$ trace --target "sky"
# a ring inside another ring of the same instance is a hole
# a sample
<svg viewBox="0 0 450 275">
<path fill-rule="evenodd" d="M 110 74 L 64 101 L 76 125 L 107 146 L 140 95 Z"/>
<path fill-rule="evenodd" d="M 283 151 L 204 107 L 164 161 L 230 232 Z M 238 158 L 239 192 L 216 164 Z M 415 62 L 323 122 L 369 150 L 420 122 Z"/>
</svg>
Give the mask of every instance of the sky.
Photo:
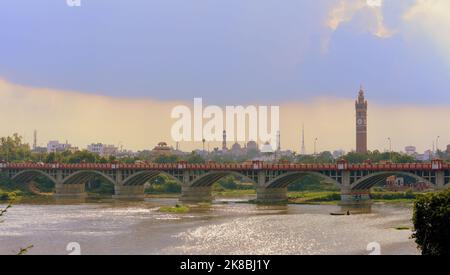
<svg viewBox="0 0 450 275">
<path fill-rule="evenodd" d="M 348 151 L 354 149 L 354 124 L 353 101 L 362 84 L 369 102 L 369 149 L 386 148 L 386 136 L 392 137 L 397 151 L 412 143 L 422 150 L 429 148 L 439 134 L 442 145 L 450 142 L 450 131 L 445 128 L 450 107 L 450 1 L 446 0 L 136 0 L 81 0 L 80 7 L 69 7 L 64 0 L 5 0 L 0 2 L 0 108 L 1 136 L 17 131 L 31 141 L 33 129 L 37 128 L 41 142 L 51 139 L 68 140 L 80 146 L 99 141 L 115 144 L 122 143 L 130 149 L 152 148 L 160 139 L 170 142 L 170 109 L 179 103 L 192 104 L 193 97 L 202 97 L 206 104 L 231 105 L 261 104 L 281 106 L 282 146 L 299 151 L 301 123 L 306 125 L 309 148 L 312 139 L 319 137 L 321 150 L 344 149 Z M 193 149 L 197 144 L 185 144 L 185 149 Z"/>
</svg>

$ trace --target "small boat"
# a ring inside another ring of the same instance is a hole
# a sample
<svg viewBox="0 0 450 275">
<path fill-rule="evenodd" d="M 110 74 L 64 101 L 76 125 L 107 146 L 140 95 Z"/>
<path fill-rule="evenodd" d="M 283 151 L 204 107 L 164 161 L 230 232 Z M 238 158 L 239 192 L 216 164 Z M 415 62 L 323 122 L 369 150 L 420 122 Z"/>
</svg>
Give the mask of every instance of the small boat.
<svg viewBox="0 0 450 275">
<path fill-rule="evenodd" d="M 330 213 L 330 215 L 335 216 L 344 216 L 348 214 L 344 213 Z"/>
<path fill-rule="evenodd" d="M 350 212 L 348 211 L 345 213 L 330 213 L 330 215 L 335 216 L 346 216 L 350 215 Z"/>
</svg>

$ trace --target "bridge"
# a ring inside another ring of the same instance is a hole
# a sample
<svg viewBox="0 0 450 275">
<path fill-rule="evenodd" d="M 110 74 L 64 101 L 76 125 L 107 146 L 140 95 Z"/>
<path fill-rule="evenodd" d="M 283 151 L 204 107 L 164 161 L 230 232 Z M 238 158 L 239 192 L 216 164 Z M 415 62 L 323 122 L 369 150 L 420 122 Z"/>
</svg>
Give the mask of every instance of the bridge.
<svg viewBox="0 0 450 275">
<path fill-rule="evenodd" d="M 25 184 L 38 177 L 43 176 L 55 184 L 55 197 L 81 197 L 86 196 L 85 186 L 87 182 L 95 177 L 100 177 L 114 184 L 115 193 L 113 197 L 120 199 L 138 199 L 144 197 L 144 184 L 161 174 L 169 176 L 181 185 L 182 189 L 180 200 L 186 202 L 194 202 L 209 201 L 213 199 L 211 194 L 212 184 L 229 175 L 236 175 L 256 185 L 257 201 L 265 203 L 270 203 L 287 201 L 287 187 L 307 175 L 316 175 L 338 187 L 341 191 L 342 203 L 357 203 L 366 201 L 370 199 L 370 189 L 393 175 L 409 176 L 438 190 L 448 187 L 450 180 L 450 164 L 445 163 L 441 160 L 434 160 L 428 163 L 395 164 L 391 163 L 379 164 L 366 163 L 362 164 L 350 164 L 345 161 L 339 161 L 334 164 L 307 164 L 287 163 L 273 164 L 256 161 L 238 164 L 220 164 L 211 162 L 206 164 L 190 164 L 183 162 L 164 164 L 150 163 L 128 164 L 117 163 L 99 164 L 88 163 L 72 164 L 52 163 L 48 164 L 40 163 L 0 163 L 0 170 L 17 183 Z"/>
</svg>

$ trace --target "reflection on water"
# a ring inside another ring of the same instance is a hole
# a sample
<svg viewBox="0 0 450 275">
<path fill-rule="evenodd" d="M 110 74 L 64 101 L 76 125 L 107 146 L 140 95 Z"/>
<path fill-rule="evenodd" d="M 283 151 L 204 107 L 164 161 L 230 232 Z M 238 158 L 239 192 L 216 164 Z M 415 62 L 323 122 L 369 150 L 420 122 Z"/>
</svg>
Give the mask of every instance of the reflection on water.
<svg viewBox="0 0 450 275">
<path fill-rule="evenodd" d="M 19 248 L 34 244 L 31 254 L 69 254 L 65 249 L 69 242 L 78 242 L 81 246 L 81 254 L 368 254 L 366 247 L 371 241 L 380 243 L 383 254 L 417 254 L 414 241 L 410 239 L 411 231 L 399 231 L 394 228 L 404 226 L 411 227 L 411 208 L 403 206 L 374 205 L 371 209 L 359 209 L 328 205 L 280 205 L 270 206 L 246 204 L 239 200 L 223 199 L 212 204 L 193 207 L 189 213 L 181 214 L 163 213 L 158 210 L 160 206 L 177 204 L 177 199 L 148 199 L 144 202 L 128 202 L 112 200 L 89 199 L 82 201 L 48 199 L 44 201 L 25 202 L 14 206 L 8 213 L 0 227 L 0 254 L 14 254 Z M 351 212 L 350 216 L 333 216 L 329 213 L 346 213 L 347 209 Z"/>
</svg>

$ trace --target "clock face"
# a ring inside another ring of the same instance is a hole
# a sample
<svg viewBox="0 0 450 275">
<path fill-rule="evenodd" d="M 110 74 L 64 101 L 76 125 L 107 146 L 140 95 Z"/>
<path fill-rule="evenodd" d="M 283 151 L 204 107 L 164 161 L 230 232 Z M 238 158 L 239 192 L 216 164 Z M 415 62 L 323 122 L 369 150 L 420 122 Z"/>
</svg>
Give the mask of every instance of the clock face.
<svg viewBox="0 0 450 275">
<path fill-rule="evenodd" d="M 359 125 L 362 125 L 363 123 L 363 118 L 362 120 L 361 118 L 357 120 L 357 124 Z"/>
</svg>

